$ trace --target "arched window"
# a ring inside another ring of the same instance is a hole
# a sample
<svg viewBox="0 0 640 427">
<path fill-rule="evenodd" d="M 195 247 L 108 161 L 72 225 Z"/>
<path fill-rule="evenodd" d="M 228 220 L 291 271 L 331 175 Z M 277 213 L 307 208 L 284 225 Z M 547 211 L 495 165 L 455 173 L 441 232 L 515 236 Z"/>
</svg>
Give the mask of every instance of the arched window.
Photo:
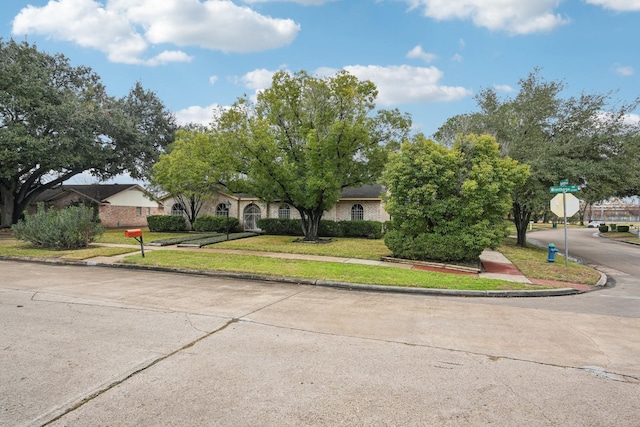
<svg viewBox="0 0 640 427">
<path fill-rule="evenodd" d="M 184 207 L 180 204 L 178 203 L 176 203 L 172 205 L 171 211 L 171 215 L 181 216 L 184 215 L 185 211 Z"/>
<path fill-rule="evenodd" d="M 261 211 L 259 207 L 255 204 L 251 203 L 251 204 L 247 206 L 244 210 L 244 216 L 243 214 L 244 222 L 244 230 L 258 230 L 257 222 L 261 219 Z"/>
<path fill-rule="evenodd" d="M 289 205 L 285 204 L 283 204 L 279 206 L 278 213 L 278 218 L 283 219 L 290 219 L 291 215 L 290 213 L 290 209 Z"/>
<path fill-rule="evenodd" d="M 228 217 L 229 215 L 229 209 L 226 203 L 221 203 L 216 206 L 216 210 L 215 215 L 218 216 Z"/>
<path fill-rule="evenodd" d="M 354 204 L 351 209 L 351 220 L 363 220 L 364 218 L 364 209 L 362 205 L 360 204 Z"/>
</svg>

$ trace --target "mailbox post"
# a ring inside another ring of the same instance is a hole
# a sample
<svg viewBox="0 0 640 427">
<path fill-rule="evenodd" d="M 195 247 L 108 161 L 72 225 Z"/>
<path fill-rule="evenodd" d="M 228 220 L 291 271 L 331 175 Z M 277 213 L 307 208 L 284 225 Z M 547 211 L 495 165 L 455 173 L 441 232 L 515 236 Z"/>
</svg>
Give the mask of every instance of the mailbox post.
<svg viewBox="0 0 640 427">
<path fill-rule="evenodd" d="M 129 229 L 125 231 L 125 237 L 131 237 L 133 238 L 140 243 L 141 251 L 143 259 L 145 256 L 143 240 L 142 232 L 141 229 Z"/>
</svg>

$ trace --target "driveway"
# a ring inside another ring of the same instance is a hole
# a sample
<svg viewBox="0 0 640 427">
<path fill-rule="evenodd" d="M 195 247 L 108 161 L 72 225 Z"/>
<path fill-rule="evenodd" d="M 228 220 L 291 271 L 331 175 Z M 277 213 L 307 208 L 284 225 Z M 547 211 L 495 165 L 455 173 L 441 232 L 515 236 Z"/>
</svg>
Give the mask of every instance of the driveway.
<svg viewBox="0 0 640 427">
<path fill-rule="evenodd" d="M 351 291 L 290 284 L 265 283 L 169 273 L 0 261 L 0 425 L 138 425 L 217 425 L 224 426 L 375 425 L 636 425 L 640 402 L 640 318 L 629 309 L 623 314 L 583 309 L 592 299 L 577 303 L 575 297 L 517 299 L 535 302 L 531 307 L 518 307 L 514 299 L 452 298 Z M 588 295 L 618 290 L 618 286 Z"/>
</svg>

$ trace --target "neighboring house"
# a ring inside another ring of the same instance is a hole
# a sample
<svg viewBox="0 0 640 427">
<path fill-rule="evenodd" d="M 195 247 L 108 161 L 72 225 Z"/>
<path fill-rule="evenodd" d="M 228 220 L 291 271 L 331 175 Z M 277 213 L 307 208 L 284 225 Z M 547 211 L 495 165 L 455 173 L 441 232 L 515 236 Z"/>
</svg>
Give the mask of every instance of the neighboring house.
<svg viewBox="0 0 640 427">
<path fill-rule="evenodd" d="M 216 192 L 203 206 L 199 213 L 201 215 L 227 216 L 227 203 L 230 203 L 229 215 L 238 219 L 242 228 L 246 230 L 258 230 L 257 220 L 265 218 L 300 219 L 298 211 L 293 207 L 283 203 L 264 203 L 254 196 L 247 194 L 230 194 L 222 192 Z M 323 218 L 334 221 L 351 220 L 367 220 L 384 222 L 390 219 L 389 215 L 384 209 L 381 196 L 385 190 L 382 186 L 376 184 L 344 189 L 338 202 L 332 209 L 324 213 Z M 169 196 L 162 199 L 165 209 L 164 214 L 183 215 L 181 207 L 173 197 Z"/>
<path fill-rule="evenodd" d="M 31 213 L 35 212 L 37 203 L 43 202 L 47 208 L 53 207 L 59 209 L 74 204 L 82 203 L 97 206 L 100 220 L 105 227 L 142 227 L 147 226 L 147 216 L 164 214 L 163 205 L 157 201 L 138 184 L 95 184 L 93 185 L 61 185 L 40 194 L 30 205 L 27 211 Z"/>
<path fill-rule="evenodd" d="M 609 223 L 618 221 L 625 222 L 635 222 L 640 221 L 640 197 L 634 196 L 635 197 L 619 198 L 613 198 L 592 204 L 587 210 L 586 220 L 598 220 Z"/>
</svg>

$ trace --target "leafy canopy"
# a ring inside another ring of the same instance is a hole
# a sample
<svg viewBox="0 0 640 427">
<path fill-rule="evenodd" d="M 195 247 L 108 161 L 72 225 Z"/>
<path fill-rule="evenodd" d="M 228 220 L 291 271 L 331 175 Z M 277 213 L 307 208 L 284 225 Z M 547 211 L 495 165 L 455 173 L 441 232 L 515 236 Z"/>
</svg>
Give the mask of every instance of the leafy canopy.
<svg viewBox="0 0 640 427">
<path fill-rule="evenodd" d="M 327 78 L 315 78 L 301 71 L 293 75 L 286 72 L 279 72 L 274 75 L 271 87 L 260 93 L 255 104 L 245 96 L 237 101 L 230 110 L 220 112 L 211 132 L 223 151 L 236 153 L 228 161 L 234 163 L 235 170 L 240 174 L 253 194 L 268 202 L 279 201 L 290 205 L 300 212 L 305 240 L 316 240 L 318 225 L 324 211 L 331 209 L 337 202 L 343 188 L 363 185 L 377 180 L 387 161 L 389 150 L 398 146 L 407 134 L 410 126 L 410 118 L 396 111 L 374 110 L 377 90 L 373 83 L 360 80 L 344 71 Z"/>
<path fill-rule="evenodd" d="M 25 208 L 39 193 L 83 172 L 89 172 L 99 178 L 107 178 L 126 172 L 135 178 L 144 176 L 163 148 L 174 139 L 175 121 L 154 93 L 144 90 L 138 82 L 126 96 L 118 99 L 108 95 L 98 75 L 86 66 L 72 66 L 67 58 L 60 54 L 50 55 L 25 42 L 5 41 L 0 38 L 0 204 L 2 208 L 2 227 L 15 223 Z"/>
<path fill-rule="evenodd" d="M 400 153 L 392 156 L 382 179 L 389 189 L 385 207 L 392 217 L 391 229 L 385 236 L 385 243 L 396 256 L 412 259 L 450 261 L 476 260 L 484 248 L 496 248 L 505 236 L 504 218 L 511 206 L 511 192 L 514 186 L 522 184 L 529 174 L 529 168 L 507 157 L 501 157 L 497 142 L 491 136 L 470 134 L 458 138 L 450 149 L 418 135 L 403 145 Z"/>
</svg>

